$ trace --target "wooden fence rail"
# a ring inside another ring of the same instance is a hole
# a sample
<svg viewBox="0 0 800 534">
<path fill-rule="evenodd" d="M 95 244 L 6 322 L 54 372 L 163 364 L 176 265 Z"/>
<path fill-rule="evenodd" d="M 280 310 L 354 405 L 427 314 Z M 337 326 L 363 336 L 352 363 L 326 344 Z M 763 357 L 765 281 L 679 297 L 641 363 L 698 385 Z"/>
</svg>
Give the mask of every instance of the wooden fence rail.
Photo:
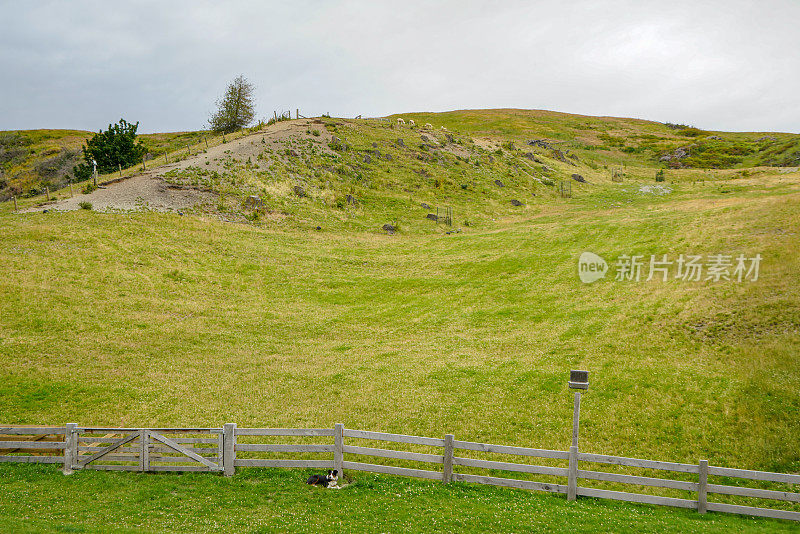
<svg viewBox="0 0 800 534">
<path fill-rule="evenodd" d="M 445 483 L 457 481 L 566 494 L 567 496 L 600 498 L 709 511 L 759 516 L 800 521 L 800 511 L 708 501 L 708 494 L 786 502 L 789 508 L 800 502 L 800 494 L 784 487 L 800 485 L 800 475 L 709 466 L 705 459 L 695 464 L 669 462 L 578 452 L 576 447 L 563 451 L 460 441 L 450 434 L 440 438 L 349 429 L 338 423 L 332 428 L 239 428 L 231 422 L 220 428 L 138 428 L 82 427 L 72 423 L 62 426 L 0 426 L 0 462 L 45 463 L 63 464 L 65 475 L 76 469 L 92 469 L 153 472 L 164 471 L 219 472 L 231 477 L 237 467 L 272 467 L 353 470 L 439 480 Z M 697 494 L 695 499 L 629 492 L 578 485 L 579 480 L 660 488 Z M 485 459 L 462 456 L 465 452 L 472 455 L 486 453 L 507 457 L 538 458 L 562 463 L 562 466 L 517 463 L 504 458 Z M 771 489 L 732 485 L 724 480 L 709 483 L 709 477 L 785 486 L 778 489 Z M 619 473 L 583 468 L 587 464 L 598 464 L 639 470 L 636 474 Z M 641 474 L 642 470 L 678 473 L 683 479 L 663 478 Z M 524 476 L 536 475 L 558 479 L 559 483 L 514 478 L 514 474 Z M 402 449 L 426 447 L 426 452 L 393 448 L 364 442 L 396 444 Z M 365 462 L 362 458 L 382 459 L 403 465 Z M 304 443 L 274 443 L 276 437 Z M 424 464 L 424 468 L 408 467 L 409 463 Z M 496 476 L 498 472 L 509 472 L 511 477 Z M 306 459 L 310 455 L 324 455 L 318 459 Z M 321 439 L 325 442 L 309 443 L 304 441 Z M 476 474 L 482 470 L 490 474 Z"/>
</svg>

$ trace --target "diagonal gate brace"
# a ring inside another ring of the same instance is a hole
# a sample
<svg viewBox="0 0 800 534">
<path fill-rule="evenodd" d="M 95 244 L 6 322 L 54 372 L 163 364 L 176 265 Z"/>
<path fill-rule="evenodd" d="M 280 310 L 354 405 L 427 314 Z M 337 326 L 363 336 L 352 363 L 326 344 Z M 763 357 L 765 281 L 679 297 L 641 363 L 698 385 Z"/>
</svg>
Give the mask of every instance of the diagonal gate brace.
<svg viewBox="0 0 800 534">
<path fill-rule="evenodd" d="M 136 432 L 114 442 L 100 451 L 79 462 L 77 466 L 81 468 L 98 459 L 125 444 L 139 437 L 140 433 Z"/>
<path fill-rule="evenodd" d="M 220 466 L 191 451 L 172 440 L 155 432 L 150 431 L 150 436 L 154 439 L 168 446 L 178 452 L 208 467 L 213 470 L 220 470 Z"/>
</svg>

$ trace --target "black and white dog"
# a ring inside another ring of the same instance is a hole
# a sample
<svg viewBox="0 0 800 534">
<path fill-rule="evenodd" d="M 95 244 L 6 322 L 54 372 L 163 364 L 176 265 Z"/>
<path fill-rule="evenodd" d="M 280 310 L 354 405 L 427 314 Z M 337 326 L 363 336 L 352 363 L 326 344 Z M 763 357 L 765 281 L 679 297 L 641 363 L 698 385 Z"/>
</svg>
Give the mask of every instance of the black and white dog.
<svg viewBox="0 0 800 534">
<path fill-rule="evenodd" d="M 338 470 L 329 470 L 327 475 L 313 475 L 308 478 L 306 482 L 310 485 L 316 486 L 320 486 L 328 488 L 336 488 L 338 483 Z"/>
</svg>

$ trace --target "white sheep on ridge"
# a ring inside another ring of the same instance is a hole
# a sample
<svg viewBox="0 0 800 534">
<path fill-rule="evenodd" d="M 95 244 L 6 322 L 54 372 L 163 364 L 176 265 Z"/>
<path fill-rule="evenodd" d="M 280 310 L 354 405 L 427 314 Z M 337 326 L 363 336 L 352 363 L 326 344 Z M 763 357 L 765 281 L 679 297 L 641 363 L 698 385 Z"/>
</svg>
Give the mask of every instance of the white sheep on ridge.
<svg viewBox="0 0 800 534">
<path fill-rule="evenodd" d="M 415 125 L 415 121 L 412 119 L 411 118 L 408 122 L 408 123 L 410 127 L 414 127 Z"/>
<path fill-rule="evenodd" d="M 404 119 L 400 118 L 397 118 L 397 124 L 400 125 L 404 125 L 405 123 Z"/>
<path fill-rule="evenodd" d="M 445 126 L 441 126 L 441 130 L 445 131 L 449 131 L 448 130 Z"/>
<path fill-rule="evenodd" d="M 427 123 L 422 127 L 425 129 L 433 129 L 433 127 L 431 123 Z"/>
</svg>

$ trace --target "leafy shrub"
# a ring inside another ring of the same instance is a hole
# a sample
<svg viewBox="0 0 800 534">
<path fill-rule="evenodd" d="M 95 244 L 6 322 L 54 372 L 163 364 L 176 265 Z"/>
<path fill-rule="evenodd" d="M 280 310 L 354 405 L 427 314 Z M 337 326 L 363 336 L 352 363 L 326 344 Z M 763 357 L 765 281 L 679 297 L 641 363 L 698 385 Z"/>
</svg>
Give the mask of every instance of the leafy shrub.
<svg viewBox="0 0 800 534">
<path fill-rule="evenodd" d="M 92 210 L 93 207 L 91 203 L 87 201 L 82 201 L 78 204 L 81 209 L 88 210 Z"/>
<path fill-rule="evenodd" d="M 115 125 L 110 124 L 106 132 L 101 131 L 93 136 L 82 149 L 84 162 L 74 167 L 73 172 L 77 180 L 85 180 L 92 176 L 92 160 L 96 160 L 98 173 L 108 173 L 116 171 L 120 165 L 124 168 L 128 168 L 140 162 L 147 150 L 141 142 L 135 140 L 139 122 L 133 124 L 127 123 L 123 118 Z"/>
<path fill-rule="evenodd" d="M 664 182 L 665 180 L 665 174 L 663 169 L 660 169 L 656 172 L 655 177 L 655 181 L 658 182 Z"/>
<path fill-rule="evenodd" d="M 84 194 L 89 194 L 96 190 L 97 186 L 92 182 L 88 182 L 82 190 L 83 195 Z"/>
</svg>

